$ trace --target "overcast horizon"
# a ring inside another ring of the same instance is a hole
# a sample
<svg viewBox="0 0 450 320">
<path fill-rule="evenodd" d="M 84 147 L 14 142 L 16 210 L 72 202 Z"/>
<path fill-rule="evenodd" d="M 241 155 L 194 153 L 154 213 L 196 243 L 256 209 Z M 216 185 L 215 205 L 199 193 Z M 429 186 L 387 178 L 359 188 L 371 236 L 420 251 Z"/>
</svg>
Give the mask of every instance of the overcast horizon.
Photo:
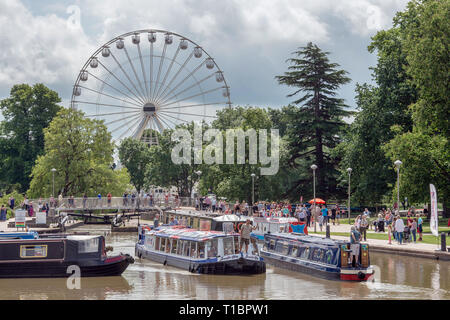
<svg viewBox="0 0 450 320">
<path fill-rule="evenodd" d="M 117 0 L 108 1 L 72 0 L 55 1 L 1 0 L 0 25 L 1 30 L 0 41 L 2 48 L 0 63 L 0 99 L 8 98 L 11 87 L 15 84 L 24 83 L 32 84 L 40 82 L 59 93 L 65 107 L 69 104 L 73 85 L 81 68 L 95 50 L 109 40 L 123 33 L 143 29 L 161 29 L 180 34 L 199 44 L 212 56 L 223 71 L 230 87 L 232 104 L 278 108 L 288 104 L 294 99 L 285 97 L 294 89 L 278 84 L 274 77 L 284 73 L 289 65 L 285 62 L 298 47 L 304 46 L 310 41 L 316 44 L 324 51 L 330 52 L 329 59 L 348 72 L 352 81 L 338 90 L 338 94 L 353 110 L 356 106 L 354 89 L 356 83 L 372 83 L 370 68 L 376 64 L 376 54 L 370 54 L 366 48 L 377 31 L 392 27 L 392 17 L 406 6 L 407 0 L 384 1 L 380 0 L 315 0 L 295 1 L 287 0 L 271 1 L 259 0 L 211 2 L 206 0 L 145 1 L 131 0 L 125 2 Z M 80 15 L 80 25 L 73 24 L 78 7 Z"/>
</svg>

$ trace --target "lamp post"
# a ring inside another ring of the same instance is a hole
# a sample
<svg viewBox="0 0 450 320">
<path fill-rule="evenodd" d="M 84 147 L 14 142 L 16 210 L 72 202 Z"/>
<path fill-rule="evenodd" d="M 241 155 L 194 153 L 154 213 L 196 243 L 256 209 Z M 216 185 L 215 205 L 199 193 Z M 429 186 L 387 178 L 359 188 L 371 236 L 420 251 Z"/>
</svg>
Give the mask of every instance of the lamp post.
<svg viewBox="0 0 450 320">
<path fill-rule="evenodd" d="M 316 232 L 316 203 L 315 186 L 315 170 L 318 168 L 317 165 L 313 164 L 311 167 L 311 168 L 313 171 L 313 194 L 314 208 L 314 212 L 312 213 L 314 216 L 314 232 Z"/>
<path fill-rule="evenodd" d="M 399 215 L 399 193 L 400 183 L 399 170 L 402 163 L 400 160 L 396 160 L 394 163 L 397 169 L 397 209 Z"/>
<path fill-rule="evenodd" d="M 55 193 L 54 195 L 54 174 L 57 170 L 54 168 L 51 169 L 52 173 L 52 195 L 54 198 Z"/>
<path fill-rule="evenodd" d="M 199 170 L 194 172 L 198 175 L 199 178 L 199 180 L 202 173 L 202 171 Z M 200 200 L 199 202 L 200 212 L 202 210 L 201 206 L 203 205 L 201 203 L 200 205 Z"/>
<path fill-rule="evenodd" d="M 348 214 L 349 226 L 351 223 L 350 219 L 351 215 L 350 198 L 351 183 L 350 180 L 351 176 L 352 168 L 348 168 L 347 170 L 349 178 L 348 189 Z"/>
<path fill-rule="evenodd" d="M 254 197 L 254 182 L 255 174 L 253 173 L 251 174 L 252 180 L 252 216 L 254 212 L 253 213 Z"/>
</svg>

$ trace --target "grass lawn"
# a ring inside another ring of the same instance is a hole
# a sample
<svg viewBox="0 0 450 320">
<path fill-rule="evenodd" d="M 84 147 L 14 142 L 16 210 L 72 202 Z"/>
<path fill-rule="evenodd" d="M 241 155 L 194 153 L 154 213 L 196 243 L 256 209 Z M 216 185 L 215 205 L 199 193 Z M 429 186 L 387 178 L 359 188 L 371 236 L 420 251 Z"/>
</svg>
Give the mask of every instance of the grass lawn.
<svg viewBox="0 0 450 320">
<path fill-rule="evenodd" d="M 435 237 L 434 235 L 428 234 L 423 234 L 423 243 L 440 245 L 440 237 Z M 367 233 L 367 239 L 373 239 L 384 240 L 388 241 L 388 234 L 387 232 L 385 233 Z M 349 233 L 345 232 L 331 232 L 330 235 L 350 237 Z M 325 235 L 325 232 L 313 232 L 309 231 L 309 234 L 316 234 Z M 447 244 L 450 242 L 449 238 L 447 235 Z M 392 234 L 392 242 L 396 241 L 395 240 Z M 418 236 L 417 234 L 417 238 L 418 240 Z"/>
</svg>

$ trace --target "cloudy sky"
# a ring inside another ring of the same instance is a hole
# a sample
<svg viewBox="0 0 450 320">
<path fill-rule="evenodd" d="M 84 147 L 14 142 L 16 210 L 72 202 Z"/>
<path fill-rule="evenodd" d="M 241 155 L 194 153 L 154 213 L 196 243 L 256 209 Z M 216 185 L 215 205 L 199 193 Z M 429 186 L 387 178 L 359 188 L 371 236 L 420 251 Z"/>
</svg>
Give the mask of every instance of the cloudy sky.
<svg viewBox="0 0 450 320">
<path fill-rule="evenodd" d="M 371 82 L 369 67 L 376 63 L 376 57 L 366 51 L 371 38 L 378 30 L 389 28 L 396 12 L 405 9 L 407 0 L 210 0 L 101 0 L 0 0 L 0 98 L 7 97 L 13 84 L 41 82 L 58 92 L 66 107 L 70 99 L 73 84 L 82 66 L 94 50 L 109 40 L 121 34 L 138 29 L 164 29 L 183 35 L 200 44 L 212 56 L 224 72 L 231 89 L 231 99 L 234 104 L 279 107 L 287 104 L 292 100 L 285 96 L 292 90 L 278 84 L 274 78 L 287 70 L 286 60 L 293 51 L 311 41 L 330 54 L 330 59 L 349 72 L 353 82 L 341 88 L 340 94 L 350 106 L 355 107 L 354 94 L 355 83 Z"/>
</svg>

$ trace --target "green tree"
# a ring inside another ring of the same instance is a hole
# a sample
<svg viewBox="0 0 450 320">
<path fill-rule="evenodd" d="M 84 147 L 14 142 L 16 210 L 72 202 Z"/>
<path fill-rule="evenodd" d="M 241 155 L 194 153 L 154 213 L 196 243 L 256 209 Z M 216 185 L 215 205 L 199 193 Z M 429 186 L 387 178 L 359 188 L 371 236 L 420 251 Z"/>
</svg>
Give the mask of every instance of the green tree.
<svg viewBox="0 0 450 320">
<path fill-rule="evenodd" d="M 195 172 L 199 170 L 202 165 L 194 164 L 193 157 L 193 152 L 191 155 L 191 164 L 175 164 L 172 160 L 171 154 L 173 149 L 177 143 L 171 139 L 173 130 L 165 130 L 158 138 L 160 144 L 151 146 L 149 150 L 150 158 L 145 170 L 145 186 L 149 187 L 153 186 L 168 187 L 176 186 L 179 195 L 183 197 L 190 197 L 194 186 L 199 177 Z M 192 138 L 194 125 L 191 123 L 189 124 L 184 124 L 176 127 L 188 130 Z M 193 147 L 193 143 L 192 141 L 191 147 Z"/>
<path fill-rule="evenodd" d="M 28 189 L 31 171 L 37 157 L 43 153 L 44 149 L 44 134 L 43 130 L 48 127 L 53 118 L 61 108 L 58 104 L 61 100 L 56 92 L 51 90 L 42 84 L 36 84 L 32 86 L 25 84 L 20 84 L 12 87 L 9 98 L 3 99 L 0 104 L 4 119 L 0 125 L 0 174 L 4 183 L 9 184 L 20 184 L 20 191 L 24 192 Z"/>
<path fill-rule="evenodd" d="M 314 163 L 319 167 L 316 173 L 318 194 L 325 198 L 338 193 L 337 182 L 338 170 L 337 172 L 338 159 L 332 157 L 331 152 L 341 141 L 342 132 L 346 126 L 343 118 L 352 114 L 348 111 L 343 99 L 336 98 L 336 90 L 342 85 L 347 83 L 351 80 L 346 76 L 347 72 L 343 70 L 338 70 L 339 64 L 329 62 L 328 52 L 324 52 L 314 44 L 308 43 L 306 47 L 302 47 L 297 51 L 293 53 L 297 57 L 286 60 L 291 63 L 284 75 L 275 77 L 281 83 L 297 89 L 287 97 L 301 96 L 292 102 L 300 107 L 288 109 L 287 115 L 290 121 L 287 131 L 287 140 L 289 144 L 290 163 L 294 167 L 298 167 L 301 163 L 310 165 Z M 293 191 L 298 192 L 305 187 L 305 183 L 310 184 L 311 179 L 299 178 L 296 187 Z"/>
<path fill-rule="evenodd" d="M 55 177 L 55 192 L 61 192 L 62 196 L 76 195 L 81 196 L 84 192 L 91 196 L 99 193 L 105 194 L 113 190 L 118 195 L 129 187 L 129 176 L 126 170 L 116 171 L 112 169 L 114 145 L 111 139 L 111 135 L 102 121 L 85 118 L 83 112 L 72 109 L 61 109 L 45 131 L 45 153 L 38 158 L 32 172 L 32 179 L 28 193 L 29 197 L 49 196 L 52 192 L 52 168 L 56 168 Z"/>
<path fill-rule="evenodd" d="M 390 142 L 385 145 L 385 149 L 391 159 L 397 158 L 403 161 L 402 169 L 403 175 L 401 192 L 406 192 L 412 202 L 426 201 L 429 197 L 429 184 L 432 183 L 436 186 L 439 199 L 443 203 L 444 215 L 449 216 L 448 203 L 450 192 L 450 182 L 449 107 L 450 103 L 449 76 L 449 63 L 450 56 L 448 45 L 450 30 L 449 16 L 450 12 L 450 1 L 425 0 L 427 1 L 412 1 L 408 4 L 407 9 L 396 16 L 395 21 L 404 28 L 403 47 L 407 62 L 405 69 L 411 78 L 411 82 L 417 87 L 418 95 L 417 101 L 410 106 L 413 114 L 413 129 L 404 130 L 394 127 L 392 132 L 397 135 Z"/>
<path fill-rule="evenodd" d="M 145 183 L 145 169 L 151 158 L 149 148 L 147 144 L 139 140 L 131 138 L 125 138 L 121 143 L 118 149 L 120 162 L 126 167 L 130 175 L 132 183 L 138 192 L 140 192 Z"/>
</svg>

